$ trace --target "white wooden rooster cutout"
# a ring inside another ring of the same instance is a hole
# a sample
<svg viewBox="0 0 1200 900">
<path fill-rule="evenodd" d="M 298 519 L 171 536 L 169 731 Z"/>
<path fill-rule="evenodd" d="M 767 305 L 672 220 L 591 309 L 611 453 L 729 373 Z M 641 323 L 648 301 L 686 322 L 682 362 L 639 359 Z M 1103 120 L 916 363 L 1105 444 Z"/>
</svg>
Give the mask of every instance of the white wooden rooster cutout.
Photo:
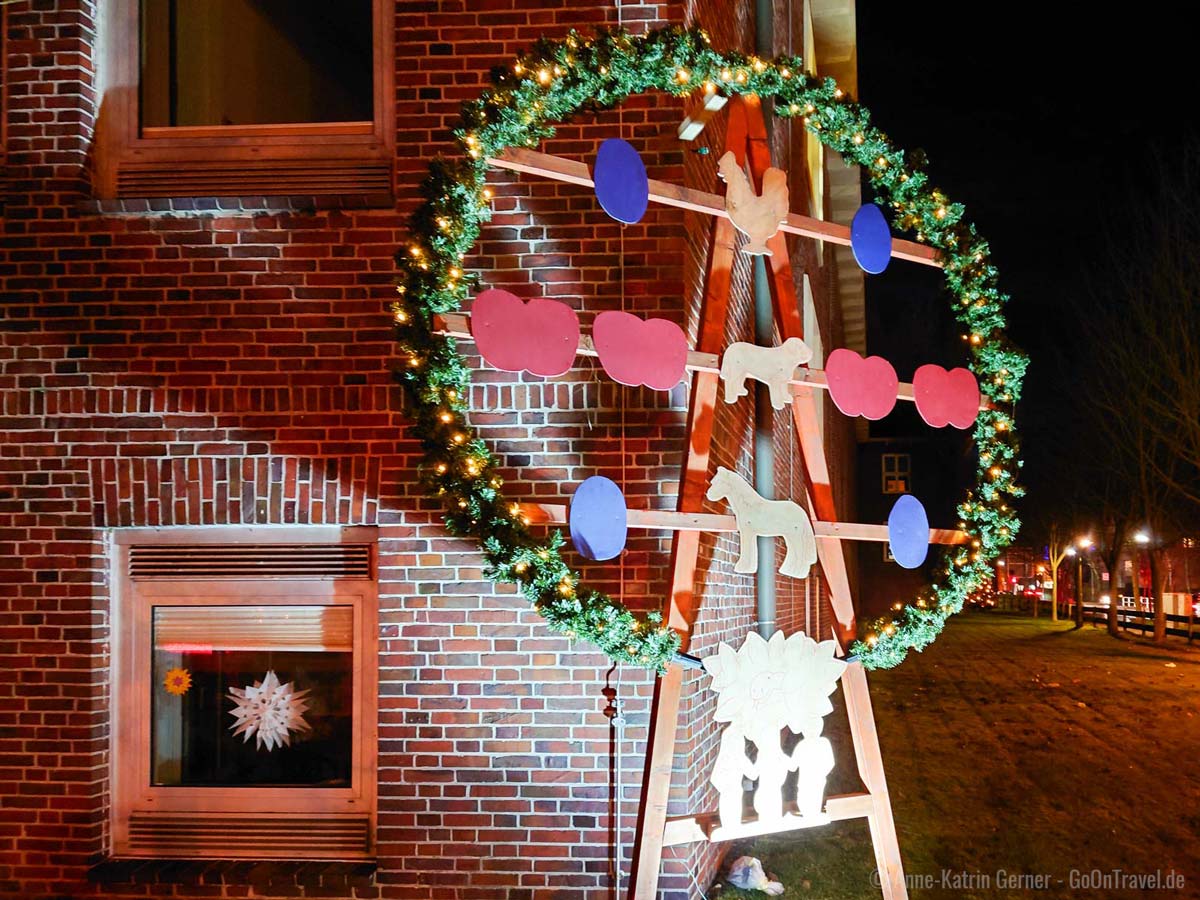
<svg viewBox="0 0 1200 900">
<path fill-rule="evenodd" d="M 727 184 L 725 203 L 728 214 L 735 227 L 748 237 L 748 243 L 741 249 L 749 255 L 772 255 L 765 242 L 777 233 L 780 225 L 786 220 L 789 210 L 789 196 L 786 173 L 778 168 L 768 168 L 762 178 L 763 190 L 762 195 L 756 195 L 734 152 L 729 151 L 718 161 L 719 175 Z"/>
</svg>

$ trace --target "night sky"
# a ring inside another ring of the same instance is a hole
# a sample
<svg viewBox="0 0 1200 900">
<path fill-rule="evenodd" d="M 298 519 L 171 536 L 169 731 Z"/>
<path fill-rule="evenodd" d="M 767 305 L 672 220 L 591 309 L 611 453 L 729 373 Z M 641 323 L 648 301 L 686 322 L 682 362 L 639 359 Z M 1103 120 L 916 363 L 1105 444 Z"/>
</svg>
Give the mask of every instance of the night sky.
<svg viewBox="0 0 1200 900">
<path fill-rule="evenodd" d="M 1086 291 L 1085 279 L 1103 271 L 1107 233 L 1119 232 L 1123 204 L 1143 185 L 1156 156 L 1170 165 L 1175 151 L 1199 137 L 1194 84 L 1198 49 L 1183 23 L 1172 20 L 1169 9 L 1155 7 L 1147 18 L 1131 7 L 1114 14 L 1072 3 L 986 4 L 996 13 L 988 19 L 980 6 L 958 2 L 889 3 L 872 0 L 858 4 L 859 95 L 877 123 L 900 147 L 925 149 L 933 181 L 967 209 L 967 216 L 991 244 L 1004 289 L 1014 297 L 1008 308 L 1011 337 L 1032 356 L 1024 399 L 1017 412 L 1027 461 L 1026 479 L 1036 490 L 1043 442 L 1059 440 L 1079 387 L 1069 381 L 1089 349 L 1078 337 L 1076 316 L 1066 298 Z M 905 348 L 929 347 L 926 361 L 958 366 L 966 357 L 940 281 L 909 266 L 893 266 L 882 278 L 868 280 L 872 351 L 900 354 L 896 369 L 907 378 Z M 936 327 L 914 321 L 936 316 Z M 1034 489 L 1025 503 L 1038 501 Z"/>
</svg>

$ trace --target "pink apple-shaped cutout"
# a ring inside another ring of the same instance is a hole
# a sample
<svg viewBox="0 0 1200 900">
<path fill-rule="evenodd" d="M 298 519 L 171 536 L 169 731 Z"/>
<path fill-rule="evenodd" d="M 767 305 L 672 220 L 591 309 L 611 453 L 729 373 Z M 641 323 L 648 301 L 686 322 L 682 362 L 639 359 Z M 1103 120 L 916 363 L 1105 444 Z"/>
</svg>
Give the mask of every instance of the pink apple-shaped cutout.
<svg viewBox="0 0 1200 900">
<path fill-rule="evenodd" d="M 980 394 L 975 376 L 968 369 L 960 367 L 948 371 L 940 366 L 933 364 L 926 364 L 917 369 L 913 378 L 914 397 L 918 412 L 924 421 L 932 427 L 941 428 L 948 424 L 960 429 L 967 429 L 973 424 L 979 414 Z"/>
<path fill-rule="evenodd" d="M 878 356 L 872 356 L 865 359 L 856 352 L 845 348 L 839 348 L 830 353 L 826 361 L 825 370 L 830 395 L 837 408 L 847 416 L 861 416 L 870 420 L 878 420 L 889 414 L 896 404 L 899 382 L 894 367 L 886 360 Z"/>
<path fill-rule="evenodd" d="M 509 292 L 499 288 L 482 291 L 475 299 L 471 308 L 471 331 L 480 354 L 487 363 L 498 369 L 511 372 L 526 371 L 542 376 L 560 376 L 570 369 L 577 354 L 580 332 L 578 317 L 570 307 L 558 301 L 538 298 L 526 302 Z"/>
<path fill-rule="evenodd" d="M 602 366 L 607 374 L 616 381 L 627 386 L 646 386 L 656 390 L 670 390 L 682 380 L 686 369 L 688 347 L 686 337 L 680 327 L 669 320 L 658 318 L 644 320 L 635 315 L 620 311 L 605 311 L 596 316 L 593 326 L 593 342 Z"/>
</svg>

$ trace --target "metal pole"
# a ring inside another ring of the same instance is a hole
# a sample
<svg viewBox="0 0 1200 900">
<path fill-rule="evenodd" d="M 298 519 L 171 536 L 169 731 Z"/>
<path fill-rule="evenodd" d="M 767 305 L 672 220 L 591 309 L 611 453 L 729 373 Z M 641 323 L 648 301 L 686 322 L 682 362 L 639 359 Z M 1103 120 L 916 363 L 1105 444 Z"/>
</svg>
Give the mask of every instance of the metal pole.
<svg viewBox="0 0 1200 900">
<path fill-rule="evenodd" d="M 1075 624 L 1077 628 L 1082 628 L 1083 622 L 1083 550 L 1078 550 L 1075 557 L 1076 561 L 1075 610 Z"/>
<path fill-rule="evenodd" d="M 771 404 L 768 386 L 761 382 L 755 382 L 754 478 L 756 491 L 765 499 L 775 499 L 774 410 Z M 757 537 L 759 565 L 756 582 L 756 598 L 758 629 L 761 636 L 768 639 L 776 627 L 776 588 L 775 539 L 768 537 Z M 773 307 L 765 257 L 755 256 L 753 265 L 755 325 L 755 343 L 761 346 L 772 346 L 774 342 Z M 774 12 L 772 0 L 755 0 L 755 33 L 756 51 L 762 56 L 773 56 L 773 22 Z"/>
</svg>

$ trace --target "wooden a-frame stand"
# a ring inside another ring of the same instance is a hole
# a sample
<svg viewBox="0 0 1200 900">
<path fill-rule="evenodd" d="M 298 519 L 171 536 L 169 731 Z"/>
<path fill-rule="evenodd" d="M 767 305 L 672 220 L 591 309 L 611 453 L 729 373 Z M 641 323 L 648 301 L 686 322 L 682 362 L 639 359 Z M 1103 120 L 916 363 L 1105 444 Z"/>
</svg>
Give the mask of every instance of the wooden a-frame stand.
<svg viewBox="0 0 1200 900">
<path fill-rule="evenodd" d="M 631 900 L 653 900 L 657 895 L 663 847 L 707 839 L 713 816 L 667 819 L 667 802 L 671 784 L 683 668 L 676 663 L 656 681 L 628 895 Z M 848 665 L 842 683 L 858 771 L 866 792 L 826 798 L 826 811 L 832 820 L 865 817 L 868 822 L 885 900 L 907 898 L 900 853 L 866 678 L 861 664 Z M 693 376 L 678 503 L 679 513 L 700 513 L 704 499 L 719 379 L 716 373 L 696 371 Z M 721 352 L 737 236 L 730 219 L 721 217 L 714 223 L 697 346 L 698 352 Z M 804 462 L 810 514 L 815 521 L 838 522 L 812 387 L 793 388 L 792 415 Z M 698 611 L 694 585 L 701 531 L 677 531 L 673 538 L 670 592 L 663 618 L 682 636 L 682 650 L 687 648 Z M 757 97 L 734 99 L 726 132 L 726 150 L 734 151 L 742 165 L 747 160 L 756 186 L 771 163 L 764 116 Z M 804 335 L 784 230 L 768 241 L 770 284 L 775 320 L 781 340 Z M 844 553 L 839 539 L 818 541 L 818 556 L 831 596 L 843 646 L 855 633 L 854 614 Z M 908 245 L 909 257 L 932 262 L 927 248 Z M 747 835 L 756 833 L 753 823 L 746 823 L 738 832 Z"/>
<path fill-rule="evenodd" d="M 651 201 L 715 216 L 697 345 L 687 356 L 692 381 L 677 512 L 629 510 L 629 526 L 672 529 L 671 585 L 663 617 L 682 637 L 681 650 L 687 650 L 698 608 L 694 585 L 702 532 L 732 531 L 732 517 L 702 513 L 720 376 L 719 367 L 737 239 L 720 196 L 652 180 L 648 189 Z M 673 764 L 683 668 L 676 662 L 656 682 L 628 896 L 632 900 L 654 900 L 657 896 L 663 847 L 710 840 L 715 814 L 668 818 L 667 810 Z M 797 371 L 791 382 L 792 416 L 803 457 L 808 509 L 818 540 L 818 559 L 829 590 L 837 625 L 835 636 L 844 649 L 855 633 L 855 620 L 842 540 L 887 540 L 885 526 L 841 523 L 837 515 L 813 391 L 828 388 L 824 372 L 811 368 Z M 860 663 L 851 661 L 841 678 L 857 767 L 866 791 L 825 798 L 828 819 L 867 818 L 885 900 L 907 898 L 897 837 L 865 673 Z M 848 227 L 792 213 L 767 245 L 774 319 L 782 340 L 805 337 L 785 238 L 788 233 L 845 245 L 851 243 Z M 732 99 L 725 143 L 759 186 L 770 162 L 764 114 L 757 98 L 752 96 Z M 524 149 L 512 149 L 488 161 L 494 166 L 584 186 L 594 185 L 586 164 Z M 892 240 L 892 257 L 932 266 L 941 265 L 933 248 L 908 241 Z M 565 507 L 540 504 L 521 504 L 530 521 L 564 521 Z M 470 338 L 467 316 L 447 315 L 437 318 L 439 332 Z M 764 828 L 749 822 L 721 830 L 720 839 L 778 831 L 778 822 Z M 931 530 L 930 540 L 939 543 L 960 543 L 967 539 L 961 532 Z M 580 338 L 579 354 L 596 355 L 589 338 Z M 913 400 L 912 386 L 901 384 L 897 399 Z"/>
</svg>

